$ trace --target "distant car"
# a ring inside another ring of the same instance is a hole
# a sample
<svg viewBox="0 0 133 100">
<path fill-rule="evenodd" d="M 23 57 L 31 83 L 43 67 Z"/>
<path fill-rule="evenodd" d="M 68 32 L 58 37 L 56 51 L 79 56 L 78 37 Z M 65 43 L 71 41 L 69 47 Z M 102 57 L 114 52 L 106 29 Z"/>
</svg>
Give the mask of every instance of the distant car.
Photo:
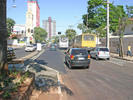
<svg viewBox="0 0 133 100">
<path fill-rule="evenodd" d="M 37 49 L 37 44 L 33 44 L 34 48 Z"/>
<path fill-rule="evenodd" d="M 95 60 L 101 59 L 105 59 L 109 60 L 110 59 L 110 55 L 109 50 L 107 47 L 97 47 L 92 51 L 90 53 L 91 57 L 97 59 Z"/>
<path fill-rule="evenodd" d="M 43 48 L 44 47 L 46 46 L 46 43 L 41 43 Z"/>
<path fill-rule="evenodd" d="M 51 46 L 50 44 L 50 50 L 52 51 L 56 51 L 56 47 L 53 43 Z"/>
<path fill-rule="evenodd" d="M 27 45 L 29 46 L 26 46 L 25 51 L 28 51 L 26 52 L 30 51 L 34 51 L 35 50 L 35 46 L 31 45 Z"/>
<path fill-rule="evenodd" d="M 65 62 L 68 66 L 69 68 L 78 67 L 89 68 L 90 64 L 90 55 L 89 55 L 87 50 L 82 48 L 70 48 L 66 51 L 68 52 L 65 52 Z"/>
</svg>

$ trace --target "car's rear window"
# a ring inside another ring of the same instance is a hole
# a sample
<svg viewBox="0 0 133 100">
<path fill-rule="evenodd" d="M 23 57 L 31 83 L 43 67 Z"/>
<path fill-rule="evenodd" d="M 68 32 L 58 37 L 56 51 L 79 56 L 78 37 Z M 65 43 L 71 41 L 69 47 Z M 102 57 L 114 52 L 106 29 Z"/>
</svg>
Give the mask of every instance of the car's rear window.
<svg viewBox="0 0 133 100">
<path fill-rule="evenodd" d="M 87 53 L 88 55 L 87 50 L 83 49 L 73 49 L 72 52 L 73 55 L 87 55 Z"/>
<path fill-rule="evenodd" d="M 30 46 L 26 46 L 29 47 L 34 47 L 32 45 Z"/>
<path fill-rule="evenodd" d="M 99 48 L 99 51 L 109 51 L 108 48 Z"/>
</svg>

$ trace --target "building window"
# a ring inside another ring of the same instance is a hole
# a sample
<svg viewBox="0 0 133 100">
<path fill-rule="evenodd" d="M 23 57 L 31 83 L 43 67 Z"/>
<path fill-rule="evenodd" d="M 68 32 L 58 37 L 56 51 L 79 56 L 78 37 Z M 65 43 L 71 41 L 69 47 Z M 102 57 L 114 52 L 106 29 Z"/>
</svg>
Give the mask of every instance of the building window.
<svg viewBox="0 0 133 100">
<path fill-rule="evenodd" d="M 28 32 L 30 32 L 30 28 L 28 28 Z"/>
</svg>

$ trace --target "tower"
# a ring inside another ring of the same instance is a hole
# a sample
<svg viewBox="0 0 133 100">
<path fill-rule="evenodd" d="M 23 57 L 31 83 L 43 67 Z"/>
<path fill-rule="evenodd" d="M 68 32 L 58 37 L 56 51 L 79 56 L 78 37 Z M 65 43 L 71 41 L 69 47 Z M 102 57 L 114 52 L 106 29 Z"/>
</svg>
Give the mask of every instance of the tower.
<svg viewBox="0 0 133 100">
<path fill-rule="evenodd" d="M 51 17 L 48 17 L 48 20 L 43 20 L 43 26 L 46 31 L 47 31 L 48 35 L 47 40 L 51 40 L 53 36 L 56 36 L 56 21 L 54 19 L 53 21 Z"/>
<path fill-rule="evenodd" d="M 28 43 L 33 42 L 34 42 L 33 33 L 34 35 L 34 29 L 35 27 L 39 27 L 40 25 L 40 9 L 38 4 L 38 0 L 29 0 L 27 1 L 27 5 L 26 20 L 26 33 L 27 41 Z"/>
</svg>

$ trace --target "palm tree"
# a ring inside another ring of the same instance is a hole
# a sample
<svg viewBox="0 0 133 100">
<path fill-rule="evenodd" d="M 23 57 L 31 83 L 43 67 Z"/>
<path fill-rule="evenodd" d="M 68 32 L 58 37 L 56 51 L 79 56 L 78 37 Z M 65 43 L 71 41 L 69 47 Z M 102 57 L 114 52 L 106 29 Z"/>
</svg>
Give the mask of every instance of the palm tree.
<svg viewBox="0 0 133 100">
<path fill-rule="evenodd" d="M 6 65 L 7 67 L 7 36 L 6 21 L 6 0 L 0 0 L 0 71 L 1 73 Z"/>
</svg>

